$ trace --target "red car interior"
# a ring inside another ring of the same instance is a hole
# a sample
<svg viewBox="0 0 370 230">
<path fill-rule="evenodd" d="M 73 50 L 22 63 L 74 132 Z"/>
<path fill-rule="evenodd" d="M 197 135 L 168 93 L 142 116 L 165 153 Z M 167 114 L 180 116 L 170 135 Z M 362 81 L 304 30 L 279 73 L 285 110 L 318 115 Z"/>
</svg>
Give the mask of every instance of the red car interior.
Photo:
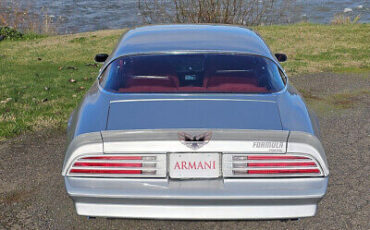
<svg viewBox="0 0 370 230">
<path fill-rule="evenodd" d="M 126 88 L 128 88 L 140 86 L 151 86 L 155 87 L 156 86 L 160 86 L 164 88 L 178 88 L 179 82 L 177 78 L 173 76 L 161 76 L 157 78 L 155 78 L 155 76 L 146 78 L 143 76 L 137 77 L 139 76 L 128 76 L 126 80 Z"/>
<path fill-rule="evenodd" d="M 233 74 L 221 75 L 216 75 L 206 78 L 204 83 L 208 91 L 215 92 L 267 92 L 267 89 L 264 87 L 259 87 L 257 79 L 253 73 L 249 73 L 245 74 L 239 74 L 231 75 Z"/>
<path fill-rule="evenodd" d="M 173 76 L 161 76 L 157 78 L 154 76 L 146 78 L 143 74 L 142 76 L 127 76 L 126 81 L 125 87 L 120 88 L 118 92 L 241 92 L 267 92 L 267 89 L 264 87 L 259 87 L 256 77 L 237 76 L 219 75 L 211 76 L 204 79 L 203 83 L 203 87 L 195 86 L 179 86 L 179 81 L 177 77 Z"/>
<path fill-rule="evenodd" d="M 273 91 L 280 86 L 275 82 L 279 82 L 270 80 L 275 77 L 280 78 L 277 67 L 260 57 L 250 56 L 233 56 L 211 55 L 207 61 L 188 59 L 186 55 L 181 57 L 168 55 L 160 58 L 156 56 L 132 57 L 119 59 L 112 63 L 108 71 L 107 78 L 100 82 L 105 87 L 115 92 L 126 93 L 213 93 L 265 93 Z"/>
</svg>

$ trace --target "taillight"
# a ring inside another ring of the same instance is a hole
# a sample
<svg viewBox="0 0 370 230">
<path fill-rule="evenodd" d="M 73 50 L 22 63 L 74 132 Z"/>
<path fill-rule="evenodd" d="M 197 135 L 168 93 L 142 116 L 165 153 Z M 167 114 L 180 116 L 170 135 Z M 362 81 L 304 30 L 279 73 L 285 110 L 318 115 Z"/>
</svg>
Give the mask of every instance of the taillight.
<svg viewBox="0 0 370 230">
<path fill-rule="evenodd" d="M 88 156 L 83 156 L 74 161 L 68 173 L 68 176 L 102 177 L 166 177 L 166 154 L 146 155 L 137 154 L 133 155 L 119 155 L 110 155 Z"/>
<path fill-rule="evenodd" d="M 248 154 L 223 154 L 223 171 L 224 177 L 291 177 L 314 176 L 321 176 L 322 174 L 320 167 L 314 159 L 308 156 L 298 155 L 286 155 L 266 154 L 262 155 Z"/>
</svg>

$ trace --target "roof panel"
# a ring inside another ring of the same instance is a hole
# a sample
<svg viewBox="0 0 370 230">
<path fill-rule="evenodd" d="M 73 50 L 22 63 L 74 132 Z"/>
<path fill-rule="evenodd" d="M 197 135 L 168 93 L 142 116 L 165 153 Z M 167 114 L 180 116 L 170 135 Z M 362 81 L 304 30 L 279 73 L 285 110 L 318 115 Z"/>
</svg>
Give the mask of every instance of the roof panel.
<svg viewBox="0 0 370 230">
<path fill-rule="evenodd" d="M 248 29 L 238 26 L 216 25 L 198 25 L 160 25 L 139 27 L 131 30 L 124 35 L 110 58 L 113 58 L 124 55 L 142 53 L 169 52 L 193 52 L 212 51 L 235 52 L 251 53 L 268 57 L 273 58 L 269 49 L 260 37 L 254 32 Z"/>
</svg>

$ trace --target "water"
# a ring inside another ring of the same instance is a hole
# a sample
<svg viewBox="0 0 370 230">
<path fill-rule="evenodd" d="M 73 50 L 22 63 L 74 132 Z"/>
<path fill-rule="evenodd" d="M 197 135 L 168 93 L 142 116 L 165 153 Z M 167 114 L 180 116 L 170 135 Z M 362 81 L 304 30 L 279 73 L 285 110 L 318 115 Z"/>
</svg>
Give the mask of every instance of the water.
<svg viewBox="0 0 370 230">
<path fill-rule="evenodd" d="M 40 15 L 44 14 L 47 8 L 48 15 L 52 17 L 59 33 L 72 33 L 90 31 L 105 29 L 113 29 L 126 27 L 143 24 L 142 18 L 139 14 L 137 7 L 137 0 L 107 0 L 105 1 L 97 0 L 18 0 L 22 6 L 27 6 L 32 13 Z M 307 21 L 317 23 L 330 23 L 334 14 L 343 12 L 345 8 L 351 8 L 352 12 L 345 13 L 345 15 L 352 16 L 361 15 L 360 22 L 370 22 L 370 0 L 360 0 L 356 1 L 350 0 L 297 0 L 294 8 L 291 12 L 287 12 L 290 22 Z M 362 6 L 361 10 L 359 6 Z"/>
</svg>

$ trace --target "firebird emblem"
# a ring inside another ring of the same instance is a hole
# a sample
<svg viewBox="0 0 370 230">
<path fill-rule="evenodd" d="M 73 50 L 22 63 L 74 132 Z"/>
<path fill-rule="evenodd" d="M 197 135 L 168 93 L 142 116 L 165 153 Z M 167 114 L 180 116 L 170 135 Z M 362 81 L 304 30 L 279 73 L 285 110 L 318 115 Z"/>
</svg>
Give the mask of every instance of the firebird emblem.
<svg viewBox="0 0 370 230">
<path fill-rule="evenodd" d="M 207 132 L 197 135 L 194 136 L 184 132 L 179 132 L 181 133 L 178 133 L 179 140 L 185 145 L 190 148 L 194 150 L 198 149 L 202 147 L 209 142 L 212 136 L 212 132 Z"/>
</svg>

